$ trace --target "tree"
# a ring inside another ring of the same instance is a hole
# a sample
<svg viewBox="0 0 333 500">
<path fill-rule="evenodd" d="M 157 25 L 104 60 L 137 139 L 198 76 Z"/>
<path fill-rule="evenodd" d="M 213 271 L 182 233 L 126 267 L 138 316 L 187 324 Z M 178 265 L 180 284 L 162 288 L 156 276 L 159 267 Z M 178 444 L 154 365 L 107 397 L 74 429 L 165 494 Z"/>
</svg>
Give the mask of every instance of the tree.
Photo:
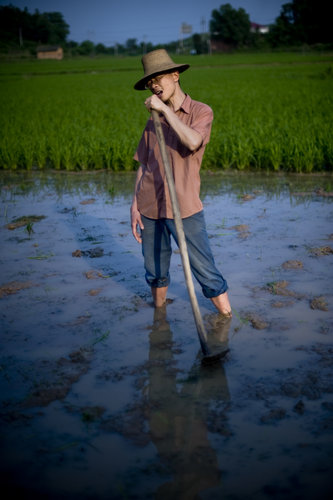
<svg viewBox="0 0 333 500">
<path fill-rule="evenodd" d="M 79 45 L 78 49 L 78 53 L 81 55 L 88 55 L 93 54 L 95 50 L 95 46 L 93 42 L 89 40 L 85 40 Z"/>
<path fill-rule="evenodd" d="M 6 6 L 0 7 L 0 37 L 3 44 L 24 46 L 28 42 L 47 44 L 65 44 L 67 36 L 69 33 L 69 27 L 60 12 L 41 13 L 36 9 L 34 14 L 30 14 L 26 8 L 22 11 L 18 8 L 11 6 Z"/>
<path fill-rule="evenodd" d="M 210 28 L 211 38 L 214 40 L 220 41 L 227 45 L 238 47 L 245 45 L 249 42 L 251 23 L 248 15 L 243 8 L 235 9 L 229 4 L 221 5 L 219 9 L 214 9 L 212 12 L 212 18 L 210 22 Z"/>
<path fill-rule="evenodd" d="M 196 54 L 200 54 L 204 53 L 204 46 L 203 39 L 202 35 L 196 33 L 192 35 L 193 45 L 196 52 Z"/>
<path fill-rule="evenodd" d="M 136 55 L 139 51 L 140 50 L 137 44 L 137 39 L 135 38 L 131 38 L 126 40 L 126 49 L 129 55 Z"/>
<path fill-rule="evenodd" d="M 99 54 L 106 54 L 108 53 L 108 49 L 107 48 L 104 44 L 100 43 L 98 43 L 95 47 L 96 53 Z"/>
<path fill-rule="evenodd" d="M 292 4 L 284 4 L 281 11 L 280 16 L 276 19 L 275 23 L 271 26 L 268 35 L 268 41 L 273 47 L 290 46 L 294 45 L 296 39 L 295 32 L 295 28 L 293 22 Z"/>
<path fill-rule="evenodd" d="M 59 12 L 51 12 L 42 14 L 43 19 L 47 28 L 48 34 L 48 43 L 53 44 L 61 44 L 66 42 L 67 37 L 69 33 L 69 26 L 64 20 L 63 15 Z"/>
<path fill-rule="evenodd" d="M 329 44 L 333 42 L 333 38 L 331 26 L 331 9 L 329 3 L 325 0 L 293 0 L 292 2 L 282 5 L 280 14 L 271 28 L 269 38 L 272 45 L 287 45 L 310 44 L 322 43 Z"/>
</svg>

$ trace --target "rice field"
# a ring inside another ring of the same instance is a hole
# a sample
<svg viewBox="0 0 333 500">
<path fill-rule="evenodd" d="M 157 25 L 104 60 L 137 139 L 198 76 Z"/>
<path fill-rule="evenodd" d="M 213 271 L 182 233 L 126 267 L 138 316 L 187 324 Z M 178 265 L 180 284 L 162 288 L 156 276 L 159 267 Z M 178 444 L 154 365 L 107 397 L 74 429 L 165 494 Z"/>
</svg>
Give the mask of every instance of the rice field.
<svg viewBox="0 0 333 500">
<path fill-rule="evenodd" d="M 333 161 L 333 54 L 289 54 L 238 54 L 234 55 L 175 57 L 176 62 L 190 61 L 191 69 L 180 76 L 182 87 L 193 98 L 207 103 L 214 109 L 214 119 L 211 140 L 206 150 L 203 167 L 213 169 L 263 170 L 301 172 L 332 171 Z M 146 93 L 134 91 L 133 86 L 142 74 L 140 58 L 100 58 L 47 61 L 0 62 L 0 169 L 57 169 L 74 170 L 107 169 L 111 171 L 130 171 L 136 168 L 133 156 L 148 115 L 143 103 Z"/>
</svg>

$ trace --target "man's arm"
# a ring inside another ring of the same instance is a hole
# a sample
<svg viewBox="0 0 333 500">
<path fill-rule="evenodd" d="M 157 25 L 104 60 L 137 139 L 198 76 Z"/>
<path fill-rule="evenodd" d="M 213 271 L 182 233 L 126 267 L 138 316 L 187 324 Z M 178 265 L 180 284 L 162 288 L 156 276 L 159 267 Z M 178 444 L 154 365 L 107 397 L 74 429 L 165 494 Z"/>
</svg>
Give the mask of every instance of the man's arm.
<svg viewBox="0 0 333 500">
<path fill-rule="evenodd" d="M 140 214 L 137 207 L 137 188 L 142 176 L 142 167 L 140 164 L 139 170 L 138 168 L 136 179 L 134 193 L 131 207 L 130 211 L 131 217 L 131 226 L 133 235 L 136 240 L 140 243 L 142 243 L 141 233 L 138 230 L 138 225 L 142 231 L 144 228 Z"/>
<path fill-rule="evenodd" d="M 154 109 L 164 115 L 169 124 L 178 136 L 181 142 L 192 152 L 198 149 L 201 145 L 203 141 L 201 134 L 185 124 L 178 117 L 171 107 L 168 106 L 159 99 L 156 95 L 149 96 L 149 104 L 146 100 L 146 106 L 151 109 Z"/>
</svg>

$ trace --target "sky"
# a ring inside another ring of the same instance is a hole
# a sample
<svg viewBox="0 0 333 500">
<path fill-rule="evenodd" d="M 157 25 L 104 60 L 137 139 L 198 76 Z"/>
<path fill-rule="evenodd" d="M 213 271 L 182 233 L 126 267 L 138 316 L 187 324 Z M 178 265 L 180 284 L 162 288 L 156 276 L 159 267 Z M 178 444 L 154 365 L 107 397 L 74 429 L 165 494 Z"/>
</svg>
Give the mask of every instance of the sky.
<svg viewBox="0 0 333 500">
<path fill-rule="evenodd" d="M 128 39 L 135 38 L 138 44 L 142 42 L 157 44 L 162 44 L 179 40 L 182 22 L 192 26 L 192 33 L 200 33 L 208 30 L 212 11 L 227 3 L 231 4 L 233 8 L 243 8 L 249 15 L 251 22 L 265 25 L 273 23 L 280 13 L 282 4 L 288 3 L 288 0 L 148 0 L 7 0 L 0 0 L 0 6 L 11 5 L 21 8 L 27 7 L 29 12 L 33 14 L 36 8 L 41 12 L 61 12 L 70 29 L 68 40 L 73 40 L 80 43 L 85 40 L 90 40 L 96 44 L 102 43 L 108 47 L 117 44 L 125 44 Z"/>
</svg>

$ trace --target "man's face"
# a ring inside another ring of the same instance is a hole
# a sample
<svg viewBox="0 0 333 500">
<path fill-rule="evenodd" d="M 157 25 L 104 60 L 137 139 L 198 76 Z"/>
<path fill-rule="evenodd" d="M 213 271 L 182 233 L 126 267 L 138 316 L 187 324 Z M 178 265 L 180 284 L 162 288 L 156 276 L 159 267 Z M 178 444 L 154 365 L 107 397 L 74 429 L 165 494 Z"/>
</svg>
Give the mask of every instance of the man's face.
<svg viewBox="0 0 333 500">
<path fill-rule="evenodd" d="M 150 90 L 150 91 L 158 96 L 163 102 L 167 102 L 173 95 L 175 91 L 177 83 L 179 79 L 179 72 L 175 72 L 171 73 L 163 74 L 157 76 L 153 78 L 147 83 L 146 88 Z"/>
</svg>

